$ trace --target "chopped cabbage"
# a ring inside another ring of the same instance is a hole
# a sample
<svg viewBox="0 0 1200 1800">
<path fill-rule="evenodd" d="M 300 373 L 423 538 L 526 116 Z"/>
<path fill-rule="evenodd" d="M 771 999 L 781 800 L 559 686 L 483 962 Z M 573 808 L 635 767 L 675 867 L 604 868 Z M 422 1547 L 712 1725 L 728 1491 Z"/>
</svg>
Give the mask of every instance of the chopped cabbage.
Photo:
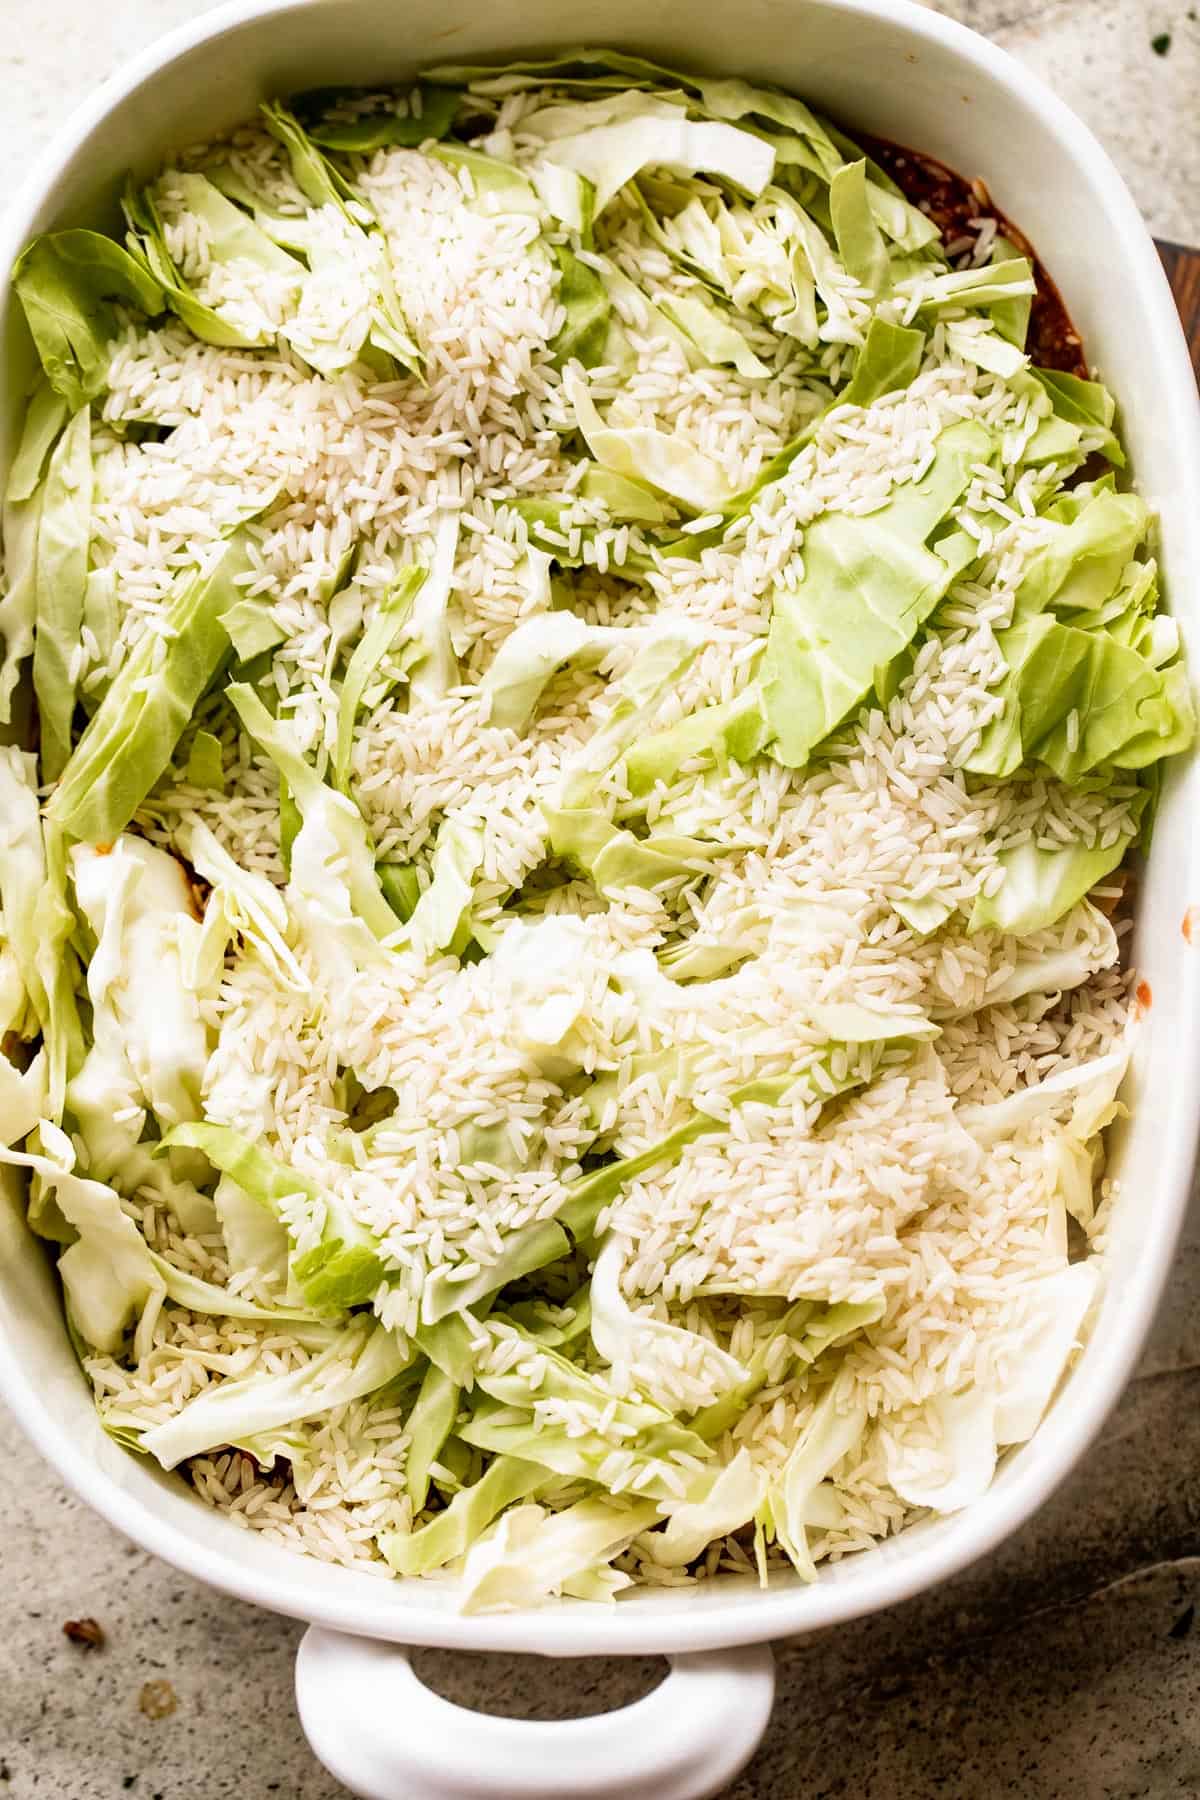
<svg viewBox="0 0 1200 1800">
<path fill-rule="evenodd" d="M 501 69 L 434 70 L 401 91 L 316 90 L 126 189 L 127 248 L 83 230 L 38 237 L 13 271 L 38 362 L 3 501 L 0 691 L 0 745 L 0 1161 L 28 1184 L 27 1220 L 57 1263 L 69 1331 L 110 1434 L 168 1467 L 240 1451 L 299 1516 L 331 1504 L 379 1570 L 455 1583 L 459 1605 L 484 1614 L 713 1573 L 754 1553 L 764 1583 L 983 1494 L 1003 1453 L 1036 1431 L 1095 1316 L 1111 1205 L 1101 1178 L 1134 1043 L 1122 1026 L 1125 859 L 1148 841 L 1165 764 L 1195 733 L 1179 628 L 1163 610 L 1150 504 L 1126 478 L 1114 396 L 1097 380 L 1033 366 L 1037 264 L 1001 230 L 960 256 L 875 159 L 794 95 L 585 48 Z"/>
</svg>

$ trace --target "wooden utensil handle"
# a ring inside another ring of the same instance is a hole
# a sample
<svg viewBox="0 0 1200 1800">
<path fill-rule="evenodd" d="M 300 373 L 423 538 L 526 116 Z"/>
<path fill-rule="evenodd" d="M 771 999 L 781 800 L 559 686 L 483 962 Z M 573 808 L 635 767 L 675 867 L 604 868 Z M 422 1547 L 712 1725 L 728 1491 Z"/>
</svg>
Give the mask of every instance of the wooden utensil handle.
<svg viewBox="0 0 1200 1800">
<path fill-rule="evenodd" d="M 1188 340 L 1194 367 L 1200 382 L 1200 250 L 1166 241 L 1159 240 L 1158 248 L 1175 296 Z"/>
</svg>

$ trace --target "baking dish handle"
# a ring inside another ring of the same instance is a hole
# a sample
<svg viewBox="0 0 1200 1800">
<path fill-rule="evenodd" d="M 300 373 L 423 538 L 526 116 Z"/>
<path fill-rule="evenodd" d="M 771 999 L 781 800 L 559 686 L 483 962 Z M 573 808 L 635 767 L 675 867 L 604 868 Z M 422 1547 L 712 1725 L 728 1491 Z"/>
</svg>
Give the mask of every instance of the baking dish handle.
<svg viewBox="0 0 1200 1800">
<path fill-rule="evenodd" d="M 360 1800 L 704 1800 L 719 1793 L 751 1758 L 766 1728 L 775 1694 L 772 1651 L 765 1645 L 671 1657 L 669 1674 L 657 1688 L 628 1707 L 590 1717 L 559 1722 L 532 1722 L 477 1713 L 448 1702 L 419 1681 L 405 1647 L 310 1627 L 301 1643 L 296 1669 L 297 1710 L 309 1742 L 324 1766 Z"/>
</svg>

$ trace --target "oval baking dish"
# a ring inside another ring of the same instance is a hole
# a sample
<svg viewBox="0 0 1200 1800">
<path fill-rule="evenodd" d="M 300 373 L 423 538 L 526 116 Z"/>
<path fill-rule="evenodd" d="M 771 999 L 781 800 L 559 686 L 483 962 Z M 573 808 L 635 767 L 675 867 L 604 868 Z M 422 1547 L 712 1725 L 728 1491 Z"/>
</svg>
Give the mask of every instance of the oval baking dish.
<svg viewBox="0 0 1200 1800">
<path fill-rule="evenodd" d="M 770 1715 L 770 1639 L 821 1628 L 888 1605 L 942 1580 L 1010 1534 L 1064 1477 L 1093 1437 L 1131 1372 L 1166 1277 L 1188 1195 L 1200 1106 L 1197 961 L 1183 922 L 1200 897 L 1200 856 L 1191 822 L 1200 808 L 1200 771 L 1193 755 L 1169 769 L 1138 901 L 1134 949 L 1144 1013 L 1131 1076 L 1132 1116 L 1114 1142 L 1111 1169 L 1119 1182 L 1100 1320 L 1035 1437 L 1004 1460 L 990 1489 L 963 1513 L 922 1520 L 877 1548 L 827 1567 L 815 1586 L 783 1578 L 766 1590 L 730 1575 L 685 1588 L 633 1591 L 612 1609 L 566 1600 L 534 1610 L 460 1617 L 448 1590 L 412 1581 L 385 1582 L 303 1558 L 236 1528 L 177 1481 L 127 1454 L 102 1431 L 65 1328 L 59 1294 L 9 1169 L 0 1216 L 0 1390 L 41 1452 L 91 1506 L 144 1547 L 220 1590 L 311 1623 L 296 1673 L 302 1721 L 319 1756 L 352 1791 L 381 1800 L 393 1795 L 696 1796 L 718 1792 L 751 1755 Z M 1193 658 L 1200 652 L 1200 405 L 1174 305 L 1150 238 L 1121 179 L 1088 131 L 1036 79 L 978 36 L 904 0 L 769 0 L 734 10 L 700 11 L 672 0 L 649 16 L 629 0 L 588 0 L 571 15 L 570 40 L 617 46 L 653 60 L 783 85 L 855 132 L 915 147 L 986 183 L 999 209 L 1026 233 L 1061 291 L 1089 355 L 1118 399 L 1136 486 L 1160 520 L 1158 551 L 1170 604 Z M 126 172 L 146 179 L 173 149 L 231 128 L 267 98 L 318 86 L 398 82 L 427 64 L 525 58 L 563 44 L 563 24 L 551 0 L 499 0 L 489 9 L 419 0 L 304 0 L 227 6 L 159 43 L 101 90 L 60 135 L 5 218 L 0 248 L 3 367 L 0 464 L 11 458 L 30 366 L 29 344 L 6 273 L 35 233 L 80 223 L 112 230 Z M 551 1727 L 462 1714 L 419 1686 L 401 1647 L 418 1644 L 554 1655 L 664 1654 L 673 1660 L 668 1682 L 626 1713 Z"/>
</svg>

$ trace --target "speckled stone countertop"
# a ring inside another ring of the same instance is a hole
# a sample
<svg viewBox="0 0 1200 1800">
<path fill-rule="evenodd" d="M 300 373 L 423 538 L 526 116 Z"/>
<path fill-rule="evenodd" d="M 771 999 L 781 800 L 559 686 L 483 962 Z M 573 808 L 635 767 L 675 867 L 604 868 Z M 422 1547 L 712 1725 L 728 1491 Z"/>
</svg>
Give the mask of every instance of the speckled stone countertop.
<svg viewBox="0 0 1200 1800">
<path fill-rule="evenodd" d="M 997 1555 L 938 1591 L 888 1614 L 779 1647 L 780 1689 L 773 1722 L 761 1751 L 726 1800 L 1157 1800 L 1200 1797 L 1200 1630 L 1192 1631 L 1200 1589 L 1200 1210 L 1195 1218 L 1141 1372 L 1084 1465 L 1044 1511 Z M 291 1676 L 299 1626 L 210 1593 L 124 1541 L 64 1491 L 0 1411 L 0 1795 L 19 1800 L 269 1800 L 349 1800 L 310 1756 L 296 1719 Z M 1200 244 L 1200 9 L 1186 0 L 954 0 L 942 8 L 990 35 L 1048 78 L 1108 145 L 1157 235 Z M 68 110 L 123 59 L 204 7 L 202 0 L 0 0 L 0 191 L 8 191 Z M 418 1667 L 447 1696 L 497 1712 L 556 1719 L 626 1704 L 657 1678 L 654 1661 L 558 1663 L 426 1653 Z M 97 1650 L 67 1641 L 62 1624 L 83 1615 L 100 1621 L 107 1641 Z"/>
</svg>

